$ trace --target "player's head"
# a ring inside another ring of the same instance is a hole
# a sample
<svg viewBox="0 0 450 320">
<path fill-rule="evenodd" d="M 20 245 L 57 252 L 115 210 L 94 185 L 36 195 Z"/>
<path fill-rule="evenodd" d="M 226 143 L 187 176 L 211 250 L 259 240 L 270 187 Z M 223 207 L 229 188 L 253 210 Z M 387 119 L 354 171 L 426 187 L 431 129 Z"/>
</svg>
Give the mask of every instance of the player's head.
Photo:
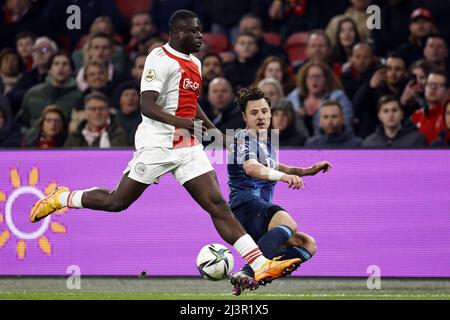
<svg viewBox="0 0 450 320">
<path fill-rule="evenodd" d="M 271 103 L 268 97 L 267 98 L 259 88 L 252 86 L 242 88 L 238 91 L 237 96 L 235 100 L 236 104 L 241 108 L 243 119 L 246 124 L 246 128 L 258 132 L 261 130 L 267 130 L 270 126 L 271 114 L 270 107 Z"/>
<path fill-rule="evenodd" d="M 169 34 L 170 38 L 169 42 L 178 50 L 182 52 L 188 54 L 193 53 L 199 51 L 202 44 L 202 25 L 198 17 L 194 12 L 187 10 L 176 10 L 171 16 L 169 20 Z"/>
</svg>

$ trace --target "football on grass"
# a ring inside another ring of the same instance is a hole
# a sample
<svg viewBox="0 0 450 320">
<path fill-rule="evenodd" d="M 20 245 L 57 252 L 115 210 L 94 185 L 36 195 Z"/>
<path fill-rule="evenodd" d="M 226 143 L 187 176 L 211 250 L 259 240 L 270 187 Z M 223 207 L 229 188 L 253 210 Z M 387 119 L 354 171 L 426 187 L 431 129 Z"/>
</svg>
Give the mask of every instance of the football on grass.
<svg viewBox="0 0 450 320">
<path fill-rule="evenodd" d="M 217 280 L 221 280 L 227 276 L 229 272 L 231 272 L 234 266 L 234 259 L 232 254 L 228 248 L 221 244 L 208 244 L 203 247 L 200 251 L 197 257 L 196 262 L 197 267 L 200 273 L 205 279 L 217 281 Z"/>
</svg>

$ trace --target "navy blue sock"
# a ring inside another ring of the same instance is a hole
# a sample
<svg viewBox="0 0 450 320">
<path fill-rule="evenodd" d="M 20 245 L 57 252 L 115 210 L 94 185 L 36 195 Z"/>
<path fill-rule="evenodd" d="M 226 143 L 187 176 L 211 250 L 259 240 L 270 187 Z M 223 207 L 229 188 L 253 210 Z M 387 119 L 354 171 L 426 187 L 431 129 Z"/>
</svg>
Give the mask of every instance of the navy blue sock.
<svg viewBox="0 0 450 320">
<path fill-rule="evenodd" d="M 284 225 L 280 225 L 273 228 L 262 236 L 259 240 L 258 245 L 261 251 L 265 257 L 270 258 L 274 257 L 276 253 L 280 250 L 280 247 L 284 244 L 291 238 L 293 234 L 292 230 L 288 227 Z"/>
<path fill-rule="evenodd" d="M 306 249 L 302 247 L 299 247 L 295 246 L 293 247 L 285 248 L 278 251 L 274 256 L 274 257 L 278 256 L 282 256 L 281 260 L 284 260 L 296 258 L 301 258 L 302 262 L 306 262 L 307 260 L 311 259 L 312 256 L 310 252 Z"/>
<path fill-rule="evenodd" d="M 293 234 L 292 230 L 288 227 L 284 225 L 280 225 L 273 228 L 261 237 L 258 243 L 259 248 L 265 257 L 269 259 L 273 257 L 278 256 L 277 252 L 280 251 L 280 247 L 287 241 L 291 238 Z M 245 265 L 242 269 L 250 273 L 253 273 L 252 267 Z"/>
</svg>

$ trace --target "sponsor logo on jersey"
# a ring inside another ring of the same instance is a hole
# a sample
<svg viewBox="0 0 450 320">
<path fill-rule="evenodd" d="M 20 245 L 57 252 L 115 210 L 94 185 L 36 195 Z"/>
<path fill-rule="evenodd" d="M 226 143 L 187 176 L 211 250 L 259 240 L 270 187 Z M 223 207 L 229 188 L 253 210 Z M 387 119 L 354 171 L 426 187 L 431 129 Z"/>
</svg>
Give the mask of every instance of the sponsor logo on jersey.
<svg viewBox="0 0 450 320">
<path fill-rule="evenodd" d="M 183 89 L 190 89 L 194 91 L 198 90 L 199 88 L 199 84 L 198 82 L 194 82 L 188 78 L 185 78 L 183 82 Z"/>
</svg>

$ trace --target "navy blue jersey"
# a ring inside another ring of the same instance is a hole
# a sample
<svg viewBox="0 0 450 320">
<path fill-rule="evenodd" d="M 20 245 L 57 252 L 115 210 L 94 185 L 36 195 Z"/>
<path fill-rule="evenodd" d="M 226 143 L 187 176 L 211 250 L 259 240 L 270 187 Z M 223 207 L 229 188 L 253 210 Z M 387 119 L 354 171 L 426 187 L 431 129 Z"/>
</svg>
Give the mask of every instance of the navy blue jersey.
<svg viewBox="0 0 450 320">
<path fill-rule="evenodd" d="M 268 202 L 271 202 L 276 182 L 272 181 L 256 179 L 247 175 L 243 168 L 243 164 L 250 159 L 255 159 L 260 163 L 275 170 L 277 166 L 277 161 L 276 154 L 272 147 L 270 140 L 258 140 L 256 136 L 252 135 L 246 130 L 238 130 L 235 135 L 234 139 L 234 143 L 232 147 L 228 152 L 228 162 L 227 166 L 228 174 L 228 183 L 230 190 L 230 195 L 229 204 L 232 209 L 255 198 L 259 197 Z"/>
</svg>

